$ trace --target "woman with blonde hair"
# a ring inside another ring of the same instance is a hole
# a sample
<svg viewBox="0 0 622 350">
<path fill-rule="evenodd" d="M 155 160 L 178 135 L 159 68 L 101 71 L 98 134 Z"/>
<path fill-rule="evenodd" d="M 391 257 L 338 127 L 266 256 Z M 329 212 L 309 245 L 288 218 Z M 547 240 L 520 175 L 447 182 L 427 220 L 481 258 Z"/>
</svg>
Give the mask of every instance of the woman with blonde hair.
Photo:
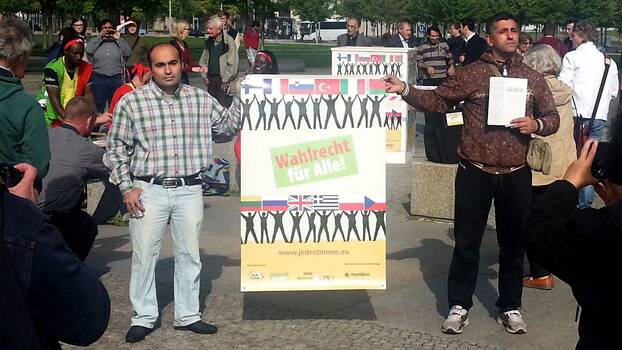
<svg viewBox="0 0 622 350">
<path fill-rule="evenodd" d="M 196 72 L 200 73 L 206 71 L 206 68 L 193 64 L 192 59 L 188 45 L 185 40 L 189 36 L 190 28 L 188 22 L 182 20 L 176 22 L 173 26 L 172 38 L 169 42 L 179 50 L 183 66 L 182 75 L 182 83 L 190 85 L 189 84 L 188 72 Z"/>
<path fill-rule="evenodd" d="M 540 44 L 526 50 L 524 56 L 524 63 L 544 76 L 553 95 L 560 118 L 559 130 L 554 134 L 546 137 L 534 136 L 543 140 L 549 144 L 552 154 L 550 173 L 546 175 L 540 172 L 532 171 L 532 207 L 544 193 L 551 183 L 562 178 L 569 165 L 577 159 L 575 142 L 573 136 L 573 121 L 571 100 L 572 89 L 557 78 L 561 70 L 561 57 L 550 45 Z M 553 276 L 536 262 L 530 260 L 530 275 L 523 280 L 523 287 L 548 290 L 552 288 L 554 283 Z"/>
</svg>

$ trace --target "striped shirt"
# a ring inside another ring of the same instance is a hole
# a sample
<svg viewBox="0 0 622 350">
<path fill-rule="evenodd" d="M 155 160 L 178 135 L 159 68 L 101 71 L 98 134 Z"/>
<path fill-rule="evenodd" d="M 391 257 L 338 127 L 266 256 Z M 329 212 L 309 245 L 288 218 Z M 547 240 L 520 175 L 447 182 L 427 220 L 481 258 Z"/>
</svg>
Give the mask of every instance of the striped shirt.
<svg viewBox="0 0 622 350">
<path fill-rule="evenodd" d="M 240 100 L 235 96 L 229 110 L 223 107 L 204 90 L 181 84 L 173 95 L 167 95 L 153 82 L 152 82 L 122 97 L 114 111 L 112 130 L 108 133 L 107 148 L 103 161 L 111 171 L 110 182 L 119 186 L 123 194 L 133 189 L 132 176 L 175 177 L 184 177 L 198 173 L 206 167 L 212 156 L 212 134 L 234 135 L 240 128 Z"/>
<path fill-rule="evenodd" d="M 448 62 L 453 61 L 452 56 L 447 43 L 445 42 L 439 42 L 435 44 L 432 43 L 428 40 L 417 47 L 417 66 L 424 74 L 425 78 L 446 78 L 447 76 Z M 436 73 L 432 76 L 428 76 L 427 71 L 427 67 L 433 67 Z"/>
</svg>

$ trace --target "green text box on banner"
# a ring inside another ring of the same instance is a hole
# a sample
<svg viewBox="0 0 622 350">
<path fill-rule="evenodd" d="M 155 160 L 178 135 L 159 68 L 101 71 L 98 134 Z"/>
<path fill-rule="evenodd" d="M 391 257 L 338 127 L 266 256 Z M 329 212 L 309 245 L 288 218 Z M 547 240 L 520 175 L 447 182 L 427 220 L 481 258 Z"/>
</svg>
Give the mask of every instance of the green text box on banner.
<svg viewBox="0 0 622 350">
<path fill-rule="evenodd" d="M 270 149 L 276 186 L 279 188 L 343 177 L 357 174 L 358 170 L 354 146 L 351 135 L 345 135 L 328 138 L 311 142 L 291 145 Z"/>
</svg>

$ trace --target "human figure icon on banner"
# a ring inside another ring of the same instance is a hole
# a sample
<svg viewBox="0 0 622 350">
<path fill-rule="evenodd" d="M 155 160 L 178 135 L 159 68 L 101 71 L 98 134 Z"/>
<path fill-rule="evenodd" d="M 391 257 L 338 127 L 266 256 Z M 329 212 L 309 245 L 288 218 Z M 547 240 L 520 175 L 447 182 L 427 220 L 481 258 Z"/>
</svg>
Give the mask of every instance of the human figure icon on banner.
<svg viewBox="0 0 622 350">
<path fill-rule="evenodd" d="M 343 65 L 342 63 L 338 63 L 337 66 L 337 75 L 342 75 L 342 69 Z"/>
<path fill-rule="evenodd" d="M 367 128 L 369 127 L 368 123 L 369 123 L 368 119 L 368 115 L 367 106 L 368 99 L 367 97 L 361 98 L 359 94 L 355 97 L 358 98 L 360 103 L 360 113 L 361 115 L 358 122 L 357 127 L 358 128 L 360 128 L 363 121 L 365 122 L 364 127 Z"/>
<path fill-rule="evenodd" d="M 312 233 L 313 235 L 313 242 L 317 241 L 316 240 L 316 230 L 315 219 L 316 213 L 314 212 L 307 212 L 308 227 L 308 231 L 307 235 L 305 239 L 305 243 L 308 242 L 308 241 L 310 237 Z"/>
<path fill-rule="evenodd" d="M 387 76 L 389 71 L 389 67 L 388 63 L 383 63 L 383 75 Z"/>
<path fill-rule="evenodd" d="M 255 131 L 259 129 L 259 125 L 263 122 L 263 130 L 267 130 L 266 119 L 266 115 L 265 108 L 267 99 L 263 99 L 265 100 L 258 101 L 258 108 L 259 116 L 255 127 Z"/>
<path fill-rule="evenodd" d="M 361 212 L 363 220 L 363 230 L 362 234 L 364 238 L 365 237 L 367 233 L 371 241 L 371 237 L 369 221 L 370 214 L 371 214 L 369 210 L 365 210 Z"/>
<path fill-rule="evenodd" d="M 363 75 L 367 75 L 368 74 L 367 72 L 367 68 L 369 65 L 370 64 L 366 64 L 362 65 L 362 73 Z"/>
<path fill-rule="evenodd" d="M 283 220 L 283 216 L 285 212 L 286 211 L 276 211 L 274 212 L 270 211 L 269 213 L 273 218 L 275 222 L 274 225 L 274 229 L 272 238 L 271 243 L 274 243 L 278 231 L 281 231 L 281 235 L 285 243 L 289 243 L 286 236 L 284 231 Z"/>
<path fill-rule="evenodd" d="M 378 126 L 381 127 L 383 126 L 381 117 L 380 112 L 380 106 L 381 102 L 385 99 L 386 96 L 384 96 L 380 99 L 379 100 L 379 96 L 375 96 L 375 98 L 373 98 L 369 97 L 370 101 L 372 104 L 372 112 L 370 120 L 369 127 L 373 126 L 375 116 L 378 122 Z"/>
<path fill-rule="evenodd" d="M 357 64 L 356 67 L 356 75 L 361 75 L 361 72 L 362 64 Z"/>
<path fill-rule="evenodd" d="M 335 222 L 335 229 L 333 234 L 332 241 L 335 241 L 335 238 L 338 231 L 340 232 L 343 241 L 347 241 L 341 224 L 341 217 L 343 216 L 343 212 L 337 211 L 333 211 L 333 214 Z"/>
<path fill-rule="evenodd" d="M 308 101 L 312 98 L 309 95 L 306 99 L 302 98 L 300 100 L 294 99 L 298 107 L 298 125 L 296 129 L 300 129 L 301 127 L 302 120 L 304 119 L 308 129 L 312 129 L 308 116 L 307 109 L 307 105 Z"/>
<path fill-rule="evenodd" d="M 401 67 L 402 63 L 400 62 L 395 62 L 396 68 L 396 75 L 401 78 L 402 76 Z"/>
<path fill-rule="evenodd" d="M 379 62 L 374 62 L 373 65 L 375 69 L 375 73 L 376 75 L 380 75 L 381 71 L 381 63 Z"/>
<path fill-rule="evenodd" d="M 382 227 L 383 232 L 386 238 L 385 214 L 385 211 L 373 211 L 374 214 L 376 218 L 376 225 L 373 240 L 376 241 L 379 231 L 380 227 Z"/>
<path fill-rule="evenodd" d="M 294 103 L 293 99 L 290 101 L 283 99 L 285 107 L 285 117 L 283 122 L 282 127 L 284 130 L 288 120 L 291 120 L 294 129 L 297 129 L 296 124 L 293 118 L 292 109 L 293 103 Z"/>
<path fill-rule="evenodd" d="M 296 231 L 298 234 L 299 243 L 303 242 L 302 241 L 302 237 L 301 234 L 300 225 L 301 219 L 303 215 L 302 212 L 294 211 L 290 211 L 289 213 L 292 219 L 292 230 L 289 242 L 292 243 L 294 239 Z"/>
<path fill-rule="evenodd" d="M 268 243 L 270 242 L 269 238 L 267 222 L 268 214 L 267 212 L 261 212 L 259 213 L 260 219 L 260 242 L 264 244 L 264 233 L 266 238 L 266 242 Z"/>
<path fill-rule="evenodd" d="M 256 216 L 256 212 L 250 212 L 246 215 L 242 213 L 241 215 L 243 219 L 244 217 L 246 230 L 244 239 L 243 244 L 247 243 L 249 237 L 249 233 L 251 234 L 256 244 L 258 242 L 255 231 L 254 224 L 254 217 Z"/>
<path fill-rule="evenodd" d="M 339 123 L 336 112 L 335 103 L 339 96 L 334 96 L 336 97 L 332 98 L 332 95 L 328 95 L 325 99 L 323 95 L 321 100 L 324 100 L 327 106 L 327 113 L 325 121 L 324 128 L 325 130 L 328 126 L 328 122 L 331 117 L 332 116 L 335 123 L 336 127 L 340 129 L 343 128 Z"/>
<path fill-rule="evenodd" d="M 320 218 L 320 227 L 318 233 L 317 242 L 320 242 L 322 237 L 322 232 L 326 232 L 326 240 L 330 242 L 330 238 L 328 228 L 328 219 L 331 215 L 331 213 L 326 211 L 327 210 L 323 210 L 322 212 L 318 211 L 317 214 Z"/>
<path fill-rule="evenodd" d="M 348 96 L 346 101 L 346 99 L 343 95 L 340 95 L 345 105 L 345 109 L 344 118 L 340 128 L 344 128 L 346 125 L 347 120 L 349 119 L 351 127 L 352 128 L 354 128 L 353 114 L 353 105 L 355 101 L 354 97 Z"/>
<path fill-rule="evenodd" d="M 313 107 L 313 116 L 314 114 L 313 123 L 313 130 L 322 129 L 321 116 L 320 106 L 322 100 L 319 98 L 314 98 L 312 99 Z"/>
<path fill-rule="evenodd" d="M 346 215 L 346 216 L 348 220 L 348 229 L 347 236 L 346 240 L 349 241 L 351 233 L 353 230 L 355 234 L 358 241 L 361 241 L 356 225 L 356 218 L 357 212 L 355 211 L 351 211 L 348 213 L 347 211 L 343 211 L 344 215 Z"/>
<path fill-rule="evenodd" d="M 356 64 L 354 63 L 350 63 L 349 66 L 349 75 L 354 75 L 355 71 L 355 68 Z"/>
<path fill-rule="evenodd" d="M 249 130 L 253 130 L 251 122 L 250 112 L 250 108 L 251 108 L 253 102 L 256 101 L 256 97 L 257 96 L 253 95 L 253 99 L 249 100 L 247 97 L 241 104 L 242 106 L 242 125 L 241 129 L 243 129 L 244 125 L 248 125 L 249 129 Z"/>
<path fill-rule="evenodd" d="M 267 125 L 267 129 L 269 130 L 271 129 L 272 119 L 276 120 L 277 129 L 281 130 L 280 122 L 278 116 L 278 109 L 279 105 L 284 99 L 284 97 L 277 101 L 277 98 L 273 98 L 272 102 L 268 100 L 266 96 L 264 95 L 268 104 L 270 104 L 270 114 Z"/>
</svg>

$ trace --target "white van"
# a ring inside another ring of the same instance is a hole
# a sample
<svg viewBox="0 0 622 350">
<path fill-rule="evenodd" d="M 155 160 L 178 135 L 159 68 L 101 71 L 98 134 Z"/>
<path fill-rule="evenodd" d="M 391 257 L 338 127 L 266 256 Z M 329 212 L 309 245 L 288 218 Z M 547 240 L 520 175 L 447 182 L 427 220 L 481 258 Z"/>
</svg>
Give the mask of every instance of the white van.
<svg viewBox="0 0 622 350">
<path fill-rule="evenodd" d="M 342 34 L 345 34 L 346 32 L 347 25 L 345 20 L 327 20 L 319 23 L 320 25 L 317 31 L 311 33 L 304 38 L 309 38 L 309 40 L 315 40 L 317 35 L 319 34 L 319 40 L 328 41 L 336 41 L 337 37 Z"/>
</svg>

